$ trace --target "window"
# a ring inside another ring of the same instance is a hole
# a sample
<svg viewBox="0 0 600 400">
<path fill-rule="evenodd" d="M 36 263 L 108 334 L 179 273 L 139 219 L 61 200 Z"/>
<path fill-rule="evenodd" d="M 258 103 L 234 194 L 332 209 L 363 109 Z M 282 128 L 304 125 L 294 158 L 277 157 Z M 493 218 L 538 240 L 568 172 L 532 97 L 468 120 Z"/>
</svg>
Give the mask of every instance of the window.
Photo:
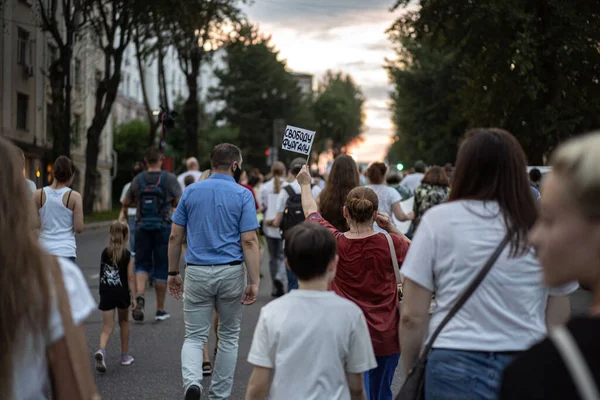
<svg viewBox="0 0 600 400">
<path fill-rule="evenodd" d="M 49 71 L 51 66 L 58 58 L 58 50 L 56 46 L 50 44 L 48 45 L 47 60 L 47 68 Z"/>
<path fill-rule="evenodd" d="M 23 65 L 29 65 L 29 52 L 28 48 L 29 38 L 29 32 L 18 27 L 17 50 L 17 60 L 18 64 Z"/>
<path fill-rule="evenodd" d="M 74 60 L 74 84 L 77 86 L 81 85 L 83 80 L 82 71 L 82 63 L 80 59 L 76 58 Z"/>
<path fill-rule="evenodd" d="M 28 114 L 28 110 L 29 96 L 21 93 L 17 93 L 17 122 L 16 126 L 18 130 L 27 130 Z"/>
</svg>

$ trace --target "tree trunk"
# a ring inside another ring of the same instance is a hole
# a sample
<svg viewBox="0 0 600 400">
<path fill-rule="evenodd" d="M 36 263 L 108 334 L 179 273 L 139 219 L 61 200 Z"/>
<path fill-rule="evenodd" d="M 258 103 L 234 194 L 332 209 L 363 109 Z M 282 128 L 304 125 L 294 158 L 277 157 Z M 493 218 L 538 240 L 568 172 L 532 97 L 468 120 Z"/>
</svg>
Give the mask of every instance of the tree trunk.
<svg viewBox="0 0 600 400">
<path fill-rule="evenodd" d="M 158 75 L 159 91 L 160 105 L 167 108 L 169 107 L 169 103 L 165 72 L 164 64 L 164 60 L 165 56 L 163 50 L 159 46 L 158 51 Z"/>
<path fill-rule="evenodd" d="M 64 116 L 66 111 L 65 107 L 64 86 L 65 76 L 62 58 L 53 63 L 50 68 L 49 75 L 52 102 L 48 111 L 50 126 L 47 127 L 51 132 L 53 143 L 51 154 L 51 160 L 53 161 L 60 155 L 64 153 L 65 143 L 65 135 L 66 129 Z"/>
<path fill-rule="evenodd" d="M 153 114 L 153 111 L 150 105 L 147 92 L 146 81 L 144 72 L 143 57 L 141 53 L 141 45 L 138 36 L 134 34 L 134 40 L 136 51 L 136 58 L 138 66 L 140 77 L 140 84 L 142 92 L 143 100 L 147 116 L 149 127 L 148 146 L 154 145 L 156 138 L 156 133 L 159 125 L 157 119 Z"/>
<path fill-rule="evenodd" d="M 195 73 L 192 67 L 192 73 L 186 76 L 187 84 L 189 93 L 184 105 L 185 137 L 185 157 L 188 158 L 197 156 L 198 142 L 199 118 L 198 86 L 197 77 L 197 70 Z"/>
<path fill-rule="evenodd" d="M 85 182 L 83 198 L 83 207 L 84 215 L 90 215 L 94 210 L 94 205 L 96 194 L 96 189 L 101 177 L 100 173 L 97 170 L 99 151 L 99 140 L 101 135 L 102 125 L 95 121 L 99 118 L 95 117 L 87 133 L 86 159 Z"/>
<path fill-rule="evenodd" d="M 83 203 L 83 209 L 84 215 L 90 215 L 93 211 L 96 193 L 96 187 L 100 177 L 97 167 L 100 148 L 99 144 L 102 131 L 109 117 L 114 102 L 116 98 L 120 79 L 120 62 L 113 76 L 100 83 L 96 93 L 96 101 L 93 121 L 87 132 L 86 162 L 85 181 Z"/>
</svg>

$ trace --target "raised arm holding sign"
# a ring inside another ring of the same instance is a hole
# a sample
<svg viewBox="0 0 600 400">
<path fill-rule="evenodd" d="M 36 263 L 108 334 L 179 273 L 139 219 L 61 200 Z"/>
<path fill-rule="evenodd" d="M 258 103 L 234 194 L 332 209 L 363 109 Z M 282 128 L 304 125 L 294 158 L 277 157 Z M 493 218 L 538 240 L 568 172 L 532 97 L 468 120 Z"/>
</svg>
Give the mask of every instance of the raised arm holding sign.
<svg viewBox="0 0 600 400">
<path fill-rule="evenodd" d="M 310 153 L 316 132 L 287 125 L 283 138 L 282 149 L 284 150 L 291 151 L 305 155 L 310 157 Z"/>
</svg>

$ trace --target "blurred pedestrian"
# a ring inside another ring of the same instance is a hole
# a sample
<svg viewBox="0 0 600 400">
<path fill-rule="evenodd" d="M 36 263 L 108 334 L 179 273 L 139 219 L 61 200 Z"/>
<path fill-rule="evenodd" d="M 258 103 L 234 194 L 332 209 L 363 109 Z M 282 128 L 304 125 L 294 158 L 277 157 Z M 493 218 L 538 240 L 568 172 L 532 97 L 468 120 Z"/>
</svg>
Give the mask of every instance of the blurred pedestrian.
<svg viewBox="0 0 600 400">
<path fill-rule="evenodd" d="M 364 399 L 363 373 L 377 366 L 364 316 L 360 308 L 353 303 L 328 290 L 328 286 L 334 278 L 337 266 L 336 239 L 326 228 L 314 223 L 303 223 L 289 230 L 285 248 L 287 264 L 299 279 L 299 289 L 270 303 L 262 308 L 248 357 L 248 361 L 255 366 L 248 384 L 246 396 L 247 400 L 268 398 L 277 399 Z M 302 334 L 298 332 L 297 326 L 302 326 Z"/>
<path fill-rule="evenodd" d="M 388 167 L 383 162 L 375 162 L 368 167 L 366 174 L 370 184 L 365 186 L 374 191 L 378 197 L 379 211 L 391 216 L 395 216 L 395 218 L 402 222 L 414 219 L 413 218 L 412 212 L 408 214 L 404 213 L 401 206 L 401 197 L 398 191 L 390 187 L 385 184 L 386 175 L 388 171 Z M 385 231 L 376 224 L 375 225 L 376 232 L 383 232 Z"/>
<path fill-rule="evenodd" d="M 491 262 L 492 267 L 465 304 L 451 318 L 437 337 L 429 354 L 425 376 L 425 395 L 427 399 L 472 398 L 494 399 L 499 395 L 502 371 L 517 355 L 546 334 L 547 324 L 553 321 L 563 321 L 568 318 L 569 300 L 568 295 L 578 288 L 576 284 L 551 289 L 543 283 L 541 266 L 528 244 L 527 235 L 537 216 L 537 207 L 529 187 L 523 150 L 513 135 L 500 129 L 481 128 L 468 132 L 458 153 L 453 185 L 448 202 L 430 209 L 422 218 L 402 270 L 404 276 L 401 330 L 401 342 L 404 371 L 407 375 L 419 357 L 423 346 L 448 315 L 451 309 L 484 266 Z M 437 304 L 430 319 L 430 305 L 434 289 Z M 498 254 L 497 260 L 491 254 Z"/>
<path fill-rule="evenodd" d="M 176 206 L 181 195 L 181 189 L 176 177 L 172 174 L 162 170 L 162 155 L 157 147 L 151 147 L 146 150 L 144 160 L 148 169 L 135 177 L 123 203 L 123 207 L 137 206 L 135 252 L 136 296 L 136 305 L 133 311 L 133 319 L 139 322 L 143 321 L 145 317 L 145 295 L 146 284 L 151 274 L 155 278 L 156 306 L 155 321 L 163 321 L 171 317 L 165 309 L 165 299 L 168 273 L 168 247 L 170 231 L 170 217 L 171 207 Z"/>
<path fill-rule="evenodd" d="M 211 153 L 212 174 L 210 178 L 190 186 L 185 192 L 173 216 L 173 223 L 169 247 L 169 291 L 177 300 L 183 296 L 186 333 L 181 355 L 184 390 L 186 400 L 200 400 L 202 392 L 202 372 L 203 350 L 207 342 L 215 305 L 219 314 L 218 347 L 209 397 L 213 399 L 225 399 L 230 398 L 237 359 L 240 328 L 243 305 L 253 304 L 258 294 L 259 280 L 259 251 L 256 231 L 259 227 L 252 193 L 238 184 L 242 173 L 242 152 L 235 146 L 227 143 L 216 146 Z M 179 272 L 182 238 L 187 234 L 188 250 L 185 256 L 186 266 L 185 287 Z M 248 284 L 246 285 L 246 264 L 248 273 Z"/>
<path fill-rule="evenodd" d="M 96 394 L 83 325 L 96 306 L 85 279 L 79 268 L 67 259 L 50 256 L 42 250 L 33 230 L 26 227 L 34 226 L 35 207 L 22 172 L 22 159 L 18 149 L 6 139 L 0 137 L 0 179 L 3 189 L 0 194 L 0 307 L 0 397 L 9 400 L 32 399 L 46 399 L 50 390 L 53 399 L 91 399 Z M 85 383 L 89 391 L 82 394 L 76 381 Z M 67 171 L 59 170 L 58 175 L 62 179 L 67 177 L 61 174 Z M 59 160 L 58 166 L 64 166 Z"/>
<path fill-rule="evenodd" d="M 539 191 L 541 188 L 541 184 L 542 176 L 541 171 L 537 168 L 533 168 L 529 171 L 529 175 L 531 186 L 532 186 Z"/>
<path fill-rule="evenodd" d="M 414 232 L 418 226 L 425 212 L 433 207 L 446 201 L 450 192 L 449 185 L 449 180 L 443 168 L 436 166 L 432 166 L 425 174 L 420 186 L 415 189 L 414 194 L 414 205 L 413 207 L 414 219 L 412 223 L 415 227 L 410 229 Z"/>
<path fill-rule="evenodd" d="M 105 359 L 107 346 L 114 329 L 115 310 L 117 310 L 118 320 L 120 329 L 121 349 L 120 363 L 124 366 L 132 365 L 135 359 L 128 353 L 129 343 L 129 310 L 135 308 L 136 288 L 135 284 L 134 261 L 132 254 L 126 247 L 129 237 L 129 227 L 121 221 L 114 221 L 111 225 L 109 231 L 109 246 L 103 250 L 100 262 L 99 289 L 100 300 L 99 308 L 102 312 L 102 329 L 99 347 L 94 356 L 96 370 L 104 374 L 107 370 Z"/>
<path fill-rule="evenodd" d="M 20 149 L 19 149 L 22 158 L 23 164 L 23 176 L 24 176 L 28 186 L 28 188 L 31 194 L 33 194 L 37 189 L 37 187 L 35 183 L 26 177 L 26 171 L 25 167 L 26 163 L 26 160 L 24 152 Z"/>
<path fill-rule="evenodd" d="M 133 255 L 135 255 L 135 237 L 136 223 L 137 207 L 133 206 L 134 207 L 127 207 L 125 213 L 125 208 L 122 208 L 119 218 L 122 221 L 126 222 L 128 225 L 130 238 L 129 243 L 129 248 Z M 132 166 L 132 181 L 140 173 L 144 171 L 144 164 L 141 162 L 135 162 Z M 131 185 L 131 181 L 124 185 L 120 198 L 120 202 L 123 207 L 125 197 L 129 190 Z"/>
<path fill-rule="evenodd" d="M 194 180 L 198 180 L 201 174 L 202 174 L 200 170 L 198 161 L 196 157 L 191 157 L 186 160 L 186 166 L 187 170 L 179 175 L 177 176 L 177 180 L 180 186 L 182 192 L 186 186 L 184 180 L 186 176 L 192 176 Z"/>
<path fill-rule="evenodd" d="M 407 186 L 400 184 L 402 177 L 400 173 L 388 173 L 386 180 L 387 185 L 395 189 L 399 193 L 401 197 L 401 201 L 407 200 L 413 196 L 412 192 Z"/>
<path fill-rule="evenodd" d="M 284 263 L 283 240 L 280 230 L 277 228 L 263 224 L 263 231 L 267 241 L 267 245 L 269 253 L 269 266 L 272 282 L 272 289 L 271 293 L 273 297 L 280 297 L 285 293 L 284 286 L 286 275 Z M 276 208 L 276 201 L 273 200 L 287 184 L 284 180 L 286 173 L 286 166 L 281 162 L 277 161 L 272 164 L 271 171 L 272 179 L 263 184 L 259 195 L 261 207 L 266 215 L 270 212 L 269 207 Z"/>
<path fill-rule="evenodd" d="M 39 240 L 42 246 L 49 254 L 70 259 L 72 262 L 76 262 L 76 252 L 77 248 L 75 234 L 83 232 L 84 226 L 82 198 L 80 194 L 69 187 L 72 183 L 75 175 L 75 168 L 71 160 L 64 156 L 59 156 L 55 161 L 52 168 L 53 180 L 51 185 L 37 190 L 34 195 L 40 216 L 41 227 Z"/>
<path fill-rule="evenodd" d="M 351 190 L 352 190 L 360 185 L 358 168 L 353 158 L 347 155 L 340 155 L 334 161 L 329 176 L 329 182 L 321 192 L 317 200 L 319 209 L 322 216 L 341 232 L 347 232 L 349 228 L 348 224 L 343 212 L 344 205 Z"/>
<path fill-rule="evenodd" d="M 600 333 L 600 235 L 600 203 L 597 198 L 600 191 L 600 131 L 570 141 L 560 146 L 551 158 L 552 171 L 544 185 L 540 216 L 530 233 L 530 239 L 541 261 L 545 282 L 551 286 L 563 285 L 575 280 L 593 291 L 593 299 L 588 316 L 574 318 L 565 326 L 558 327 L 550 333 L 550 337 L 532 347 L 515 360 L 505 371 L 500 398 L 513 400 L 538 398 L 573 399 L 599 398 L 600 378 L 600 344 L 598 340 Z M 559 350 L 557 343 L 573 343 L 566 348 Z M 588 396 L 582 389 L 586 383 L 589 387 Z"/>
<path fill-rule="evenodd" d="M 426 169 L 426 164 L 421 160 L 415 161 L 415 163 L 410 174 L 405 177 L 401 182 L 401 184 L 407 187 L 413 192 L 420 185 L 425 173 Z"/>
</svg>

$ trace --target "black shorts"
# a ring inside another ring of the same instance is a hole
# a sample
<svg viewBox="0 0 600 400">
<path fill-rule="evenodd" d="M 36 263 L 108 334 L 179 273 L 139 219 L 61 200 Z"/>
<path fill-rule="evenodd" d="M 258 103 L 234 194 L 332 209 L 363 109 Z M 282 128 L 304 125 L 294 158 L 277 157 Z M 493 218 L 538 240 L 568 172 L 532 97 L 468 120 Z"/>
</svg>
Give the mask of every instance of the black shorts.
<svg viewBox="0 0 600 400">
<path fill-rule="evenodd" d="M 116 309 L 128 309 L 131 304 L 131 299 L 129 293 L 125 294 L 121 293 L 104 293 L 100 295 L 100 300 L 98 308 L 102 311 L 108 311 Z"/>
</svg>

